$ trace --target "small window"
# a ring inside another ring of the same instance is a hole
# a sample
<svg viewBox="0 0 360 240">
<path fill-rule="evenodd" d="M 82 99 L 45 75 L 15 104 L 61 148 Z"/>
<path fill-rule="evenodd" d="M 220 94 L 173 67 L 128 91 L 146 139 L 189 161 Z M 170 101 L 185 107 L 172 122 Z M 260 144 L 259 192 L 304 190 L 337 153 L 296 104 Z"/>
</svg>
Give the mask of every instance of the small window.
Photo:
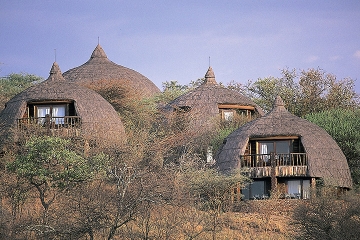
<svg viewBox="0 0 360 240">
<path fill-rule="evenodd" d="M 234 112 L 231 110 L 224 110 L 223 113 L 223 119 L 226 121 L 233 121 L 234 117 Z"/>
<path fill-rule="evenodd" d="M 183 112 L 188 112 L 192 109 L 191 108 L 190 106 L 180 106 L 178 109 L 178 111 Z"/>
</svg>

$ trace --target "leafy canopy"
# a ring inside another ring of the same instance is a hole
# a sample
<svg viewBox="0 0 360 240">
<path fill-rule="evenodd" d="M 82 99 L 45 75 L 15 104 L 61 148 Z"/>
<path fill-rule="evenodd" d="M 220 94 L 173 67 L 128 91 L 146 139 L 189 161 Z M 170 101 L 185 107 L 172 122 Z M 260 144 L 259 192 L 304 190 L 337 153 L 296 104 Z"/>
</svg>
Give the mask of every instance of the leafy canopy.
<svg viewBox="0 0 360 240">
<path fill-rule="evenodd" d="M 80 155 L 68 148 L 71 141 L 55 137 L 42 136 L 44 137 L 32 137 L 26 142 L 25 151 L 18 155 L 15 161 L 8 164 L 7 168 L 9 171 L 14 173 L 19 177 L 26 180 L 31 184 L 36 185 L 48 184 L 53 187 L 66 188 L 70 183 L 75 182 L 83 181 L 89 178 L 91 174 L 87 161 Z"/>
<path fill-rule="evenodd" d="M 255 82 L 249 81 L 246 87 L 246 94 L 255 102 L 266 111 L 271 111 L 273 102 L 277 95 L 280 95 L 284 101 L 288 110 L 295 115 L 302 117 L 308 114 L 326 110 L 339 108 L 350 109 L 358 108 L 359 104 L 359 98 L 354 89 L 354 80 L 347 78 L 338 80 L 335 75 L 326 73 L 323 69 L 316 69 L 301 70 L 299 74 L 295 69 L 291 70 L 287 69 L 282 70 L 282 76 L 279 78 L 274 77 L 260 78 Z"/>
</svg>

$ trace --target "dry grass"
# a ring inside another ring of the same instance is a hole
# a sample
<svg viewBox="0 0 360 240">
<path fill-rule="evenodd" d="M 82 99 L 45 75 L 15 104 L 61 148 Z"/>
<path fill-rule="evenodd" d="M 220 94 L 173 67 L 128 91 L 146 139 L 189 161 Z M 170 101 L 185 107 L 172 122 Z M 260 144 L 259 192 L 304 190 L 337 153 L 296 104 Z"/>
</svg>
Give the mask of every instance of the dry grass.
<svg viewBox="0 0 360 240">
<path fill-rule="evenodd" d="M 292 215 L 294 207 L 298 206 L 301 200 L 260 200 L 256 201 L 241 202 L 237 207 L 237 212 L 230 212 L 223 215 L 222 218 L 224 222 L 224 226 L 217 236 L 217 240 L 228 239 L 236 240 L 255 239 L 278 239 L 282 240 L 289 239 L 293 239 L 293 237 L 296 232 L 292 225 L 290 224 L 292 220 Z"/>
</svg>

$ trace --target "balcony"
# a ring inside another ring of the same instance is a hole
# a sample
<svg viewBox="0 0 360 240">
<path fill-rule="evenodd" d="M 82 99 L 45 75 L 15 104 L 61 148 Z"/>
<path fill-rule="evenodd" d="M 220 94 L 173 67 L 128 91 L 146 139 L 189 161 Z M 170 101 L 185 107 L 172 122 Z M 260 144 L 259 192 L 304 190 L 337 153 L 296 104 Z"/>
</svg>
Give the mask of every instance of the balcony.
<svg viewBox="0 0 360 240">
<path fill-rule="evenodd" d="M 244 155 L 240 156 L 241 160 L 241 167 L 244 171 L 249 177 L 254 178 L 271 177 L 273 173 L 277 177 L 292 177 L 297 176 L 299 177 L 308 175 L 308 166 L 307 157 L 306 153 L 296 153 L 278 154 L 272 153 L 270 154 L 254 154 Z"/>
<path fill-rule="evenodd" d="M 77 116 L 53 117 L 46 116 L 48 117 L 29 118 L 25 118 L 17 119 L 17 126 L 20 131 L 37 131 L 41 133 L 46 133 L 53 136 L 79 136 L 80 132 L 81 122 L 81 118 Z"/>
</svg>

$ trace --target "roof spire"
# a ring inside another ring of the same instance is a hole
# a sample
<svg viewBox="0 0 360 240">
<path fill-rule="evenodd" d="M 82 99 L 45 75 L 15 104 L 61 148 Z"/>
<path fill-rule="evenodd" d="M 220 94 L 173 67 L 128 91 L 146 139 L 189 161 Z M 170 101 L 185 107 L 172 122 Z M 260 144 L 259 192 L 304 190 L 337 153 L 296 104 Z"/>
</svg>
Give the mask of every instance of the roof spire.
<svg viewBox="0 0 360 240">
<path fill-rule="evenodd" d="M 204 84 L 217 84 L 217 83 L 215 79 L 215 75 L 211 66 L 210 65 L 205 75 L 205 79 Z"/>
<path fill-rule="evenodd" d="M 59 81 L 57 80 L 65 81 L 65 80 L 62 75 L 62 73 L 59 66 L 56 62 L 54 62 L 51 68 L 49 77 L 48 77 L 47 81 Z"/>
<path fill-rule="evenodd" d="M 273 106 L 273 110 L 286 110 L 285 105 L 281 97 L 278 95 L 275 100 Z"/>
<path fill-rule="evenodd" d="M 91 58 L 107 58 L 107 56 L 102 48 L 99 43 L 98 44 L 94 50 L 91 56 Z"/>
</svg>

